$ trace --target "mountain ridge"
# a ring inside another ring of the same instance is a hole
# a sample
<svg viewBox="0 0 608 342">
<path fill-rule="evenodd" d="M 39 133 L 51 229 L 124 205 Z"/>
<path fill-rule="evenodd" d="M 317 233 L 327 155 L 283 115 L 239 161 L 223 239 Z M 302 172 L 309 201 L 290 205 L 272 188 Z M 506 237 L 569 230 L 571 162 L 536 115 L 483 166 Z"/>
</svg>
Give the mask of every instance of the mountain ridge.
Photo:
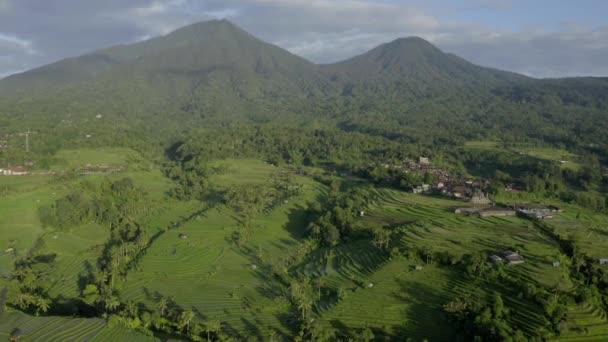
<svg viewBox="0 0 608 342">
<path fill-rule="evenodd" d="M 473 120 L 476 125 L 492 126 L 489 113 L 500 112 L 500 117 L 492 119 L 512 128 L 529 129 L 519 120 L 514 123 L 509 113 L 539 113 L 538 126 L 542 128 L 542 118 L 553 117 L 556 122 L 573 121 L 573 116 L 552 114 L 570 105 L 569 111 L 575 113 L 608 108 L 608 83 L 603 79 L 580 78 L 576 79 L 539 80 L 510 72 L 479 66 L 455 55 L 444 52 L 429 42 L 419 37 L 400 38 L 378 46 L 360 55 L 332 64 L 315 64 L 275 45 L 262 41 L 227 20 L 215 20 L 189 25 L 162 36 L 127 45 L 118 45 L 54 63 L 0 80 L 0 112 L 23 112 L 32 117 L 43 115 L 55 118 L 48 123 L 65 121 L 66 111 L 83 116 L 93 113 L 112 118 L 126 127 L 147 125 L 156 128 L 165 127 L 168 118 L 174 120 L 174 129 L 179 130 L 205 124 L 231 124 L 237 122 L 280 122 L 305 124 L 317 120 L 328 120 L 343 127 L 374 127 L 372 131 L 385 132 L 388 128 L 383 126 L 424 125 Z"/>
</svg>

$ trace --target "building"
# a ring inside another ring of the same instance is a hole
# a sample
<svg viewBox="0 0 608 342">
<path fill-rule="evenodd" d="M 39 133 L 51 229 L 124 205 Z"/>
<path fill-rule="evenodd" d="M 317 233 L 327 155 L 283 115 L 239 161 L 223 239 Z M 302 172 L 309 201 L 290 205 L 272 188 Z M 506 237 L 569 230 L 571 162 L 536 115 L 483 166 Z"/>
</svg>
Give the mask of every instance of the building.
<svg viewBox="0 0 608 342">
<path fill-rule="evenodd" d="M 608 258 L 600 258 L 598 261 L 600 265 L 608 264 Z"/>
<path fill-rule="evenodd" d="M 18 176 L 27 175 L 30 173 L 22 167 L 14 167 L 12 168 L 6 168 L 4 169 L 0 168 L 0 175 L 9 176 Z"/>
<path fill-rule="evenodd" d="M 503 260 L 500 256 L 496 255 L 492 255 L 490 256 L 489 257 L 489 261 L 493 263 L 499 263 L 503 262 Z"/>
<path fill-rule="evenodd" d="M 494 217 L 501 216 L 515 216 L 516 212 L 514 210 L 504 209 L 490 209 L 486 210 L 483 210 L 478 213 L 480 217 L 487 217 L 496 216 Z"/>
<path fill-rule="evenodd" d="M 420 271 L 424 268 L 422 266 L 418 265 L 415 266 L 415 271 Z"/>
<path fill-rule="evenodd" d="M 469 196 L 470 192 L 470 191 L 467 187 L 463 186 L 456 186 L 452 188 L 452 193 L 455 198 L 465 198 Z"/>
<path fill-rule="evenodd" d="M 428 157 L 419 157 L 419 164 L 426 165 L 430 164 L 430 161 Z"/>
<path fill-rule="evenodd" d="M 471 199 L 471 202 L 475 204 L 480 204 L 484 205 L 492 203 L 491 202 L 487 195 L 483 192 L 482 191 L 479 191 L 475 192 Z"/>
<path fill-rule="evenodd" d="M 558 267 L 560 266 L 560 262 L 558 261 L 553 261 L 552 264 L 553 267 Z"/>
<path fill-rule="evenodd" d="M 524 263 L 524 258 L 516 252 L 510 250 L 506 250 L 501 253 L 501 255 L 505 262 L 510 265 L 515 265 Z"/>
<path fill-rule="evenodd" d="M 545 219 L 549 219 L 553 218 L 553 214 L 550 213 L 552 212 L 544 211 L 540 211 L 524 209 L 521 209 L 517 212 L 524 216 L 530 218 L 534 218 L 543 220 Z"/>
</svg>

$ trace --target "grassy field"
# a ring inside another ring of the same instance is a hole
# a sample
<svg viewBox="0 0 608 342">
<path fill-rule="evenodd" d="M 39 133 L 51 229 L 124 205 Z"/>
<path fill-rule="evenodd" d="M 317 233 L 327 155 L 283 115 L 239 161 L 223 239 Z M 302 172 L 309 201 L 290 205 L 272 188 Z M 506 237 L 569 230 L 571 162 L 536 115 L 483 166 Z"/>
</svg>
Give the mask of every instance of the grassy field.
<svg viewBox="0 0 608 342">
<path fill-rule="evenodd" d="M 541 310 L 534 304 L 518 298 L 511 289 L 495 284 L 474 284 L 459 270 L 437 267 L 435 263 L 427 266 L 424 261 L 388 260 L 386 256 L 371 245 L 363 246 L 350 245 L 341 247 L 323 262 L 315 261 L 305 271 L 327 274 L 338 285 L 347 288 L 352 292 L 347 299 L 323 311 L 322 318 L 328 325 L 353 329 L 369 327 L 398 332 L 416 339 L 445 340 L 453 333 L 442 312 L 442 306 L 456 295 L 480 285 L 487 291 L 500 291 L 512 311 L 511 321 L 512 325 L 532 334 L 545 324 Z M 380 190 L 381 202 L 362 219 L 370 224 L 407 225 L 407 231 L 401 242 L 403 246 L 412 248 L 425 246 L 435 252 L 444 250 L 454 254 L 472 253 L 478 251 L 490 253 L 516 247 L 526 259 L 526 264 L 507 268 L 507 272 L 530 282 L 551 286 L 560 285 L 566 290 L 572 285 L 563 280 L 564 269 L 552 267 L 549 262 L 559 254 L 557 246 L 528 225 L 527 221 L 516 218 L 480 218 L 466 217 L 453 214 L 452 208 L 463 203 L 387 190 Z M 353 282 L 353 278 L 374 284 L 372 288 L 357 287 Z M 423 271 L 413 271 L 414 265 L 423 265 Z M 344 249 L 352 249 L 348 252 L 340 252 Z M 339 254 L 339 262 L 334 261 Z M 415 221 L 422 224 L 410 224 Z"/>
<path fill-rule="evenodd" d="M 40 239 L 45 253 L 55 254 L 54 262 L 35 266 L 49 274 L 48 292 L 51 297 L 79 297 L 78 275 L 97 260 L 109 233 L 108 228 L 92 223 L 64 230 L 42 229 L 37 216 L 37 209 L 64 194 L 75 184 L 84 180 L 95 182 L 129 176 L 145 189 L 154 209 L 143 222 L 150 235 L 159 234 L 127 277 L 116 282 L 121 302 L 134 301 L 155 309 L 159 296 L 172 297 L 179 308 L 194 310 L 198 321 L 220 320 L 223 330 L 237 336 L 252 336 L 265 341 L 272 331 L 283 337 L 292 336 L 291 305 L 285 293 L 285 287 L 270 277 L 269 265 L 290 257 L 301 247 L 306 236 L 306 212 L 308 205 L 327 192 L 326 187 L 310 178 L 293 174 L 296 182 L 303 185 L 303 192 L 277 208 L 257 215 L 253 221 L 253 235 L 243 247 L 232 243 L 232 236 L 239 224 L 239 213 L 221 203 L 184 202 L 167 198 L 166 192 L 174 185 L 157 170 L 136 167 L 123 173 L 62 179 L 55 177 L 0 177 L 0 185 L 9 184 L 12 190 L 0 199 L 0 241 L 4 249 L 13 248 L 17 257 L 22 256 Z M 293 276 L 314 278 L 323 275 L 330 288 L 343 290 L 346 297 L 342 300 L 323 298 L 314 308 L 317 323 L 342 331 L 354 331 L 368 327 L 377 332 L 384 331 L 394 336 L 408 336 L 418 340 L 449 340 L 455 331 L 443 312 L 443 305 L 456 296 L 479 287 L 488 293 L 500 291 L 510 312 L 509 320 L 511 325 L 533 335 L 546 324 L 541 308 L 505 285 L 473 281 L 460 269 L 414 259 L 392 258 L 365 239 L 353 239 L 333 248 L 320 248 L 288 271 Z M 568 291 L 573 287 L 567 276 L 567 262 L 552 268 L 551 261 L 561 259 L 558 245 L 544 235 L 529 221 L 515 217 L 501 218 L 478 218 L 454 214 L 453 209 L 466 203 L 385 189 L 371 190 L 377 200 L 356 223 L 361 230 L 371 226 L 403 227 L 398 244 L 404 250 L 424 247 L 436 252 L 447 251 L 454 255 L 477 253 L 491 254 L 507 249 L 517 249 L 527 261 L 522 265 L 505 267 L 507 274 L 541 286 Z M 56 317 L 33 317 L 13 312 L 0 321 L 0 334 L 8 335 L 15 328 L 20 328 L 27 340 L 84 340 L 97 341 L 116 340 L 145 341 L 149 338 L 119 326 L 108 326 L 102 319 L 75 319 Z M 596 257 L 607 250 L 605 216 L 563 205 L 565 211 L 549 223 L 561 234 L 577 234 L 579 246 Z M 268 184 L 279 168 L 257 160 L 236 159 L 213 162 L 211 166 L 221 170 L 209 179 L 212 189 L 220 192 L 235 186 Z M 608 325 L 599 308 L 572 305 L 569 309 L 571 331 L 564 340 L 581 341 L 598 341 L 607 336 Z M 61 152 L 61 156 L 71 168 L 91 162 L 81 153 Z M 120 150 L 100 151 L 108 164 L 129 163 Z M 0 270 L 9 275 L 16 257 L 10 252 L 0 255 Z M 127 153 L 136 165 L 146 164 L 132 151 Z M 413 269 L 416 265 L 424 266 L 420 272 Z"/>
<path fill-rule="evenodd" d="M 169 231 L 161 236 L 147 252 L 136 272 L 132 272 L 126 282 L 120 285 L 122 299 L 141 301 L 153 308 L 156 295 L 174 296 L 177 304 L 185 308 L 193 308 L 200 313 L 201 319 L 220 319 L 225 328 L 243 334 L 256 335 L 263 338 L 269 329 L 287 333 L 280 317 L 288 313 L 289 303 L 284 300 L 276 300 L 265 294 L 266 276 L 261 268 L 253 267 L 256 262 L 252 252 L 235 247 L 229 240 L 237 225 L 236 214 L 229 208 L 221 205 L 201 213 L 178 229 Z M 303 215 L 308 201 L 314 200 L 322 187 L 312 180 L 302 177 L 296 177 L 296 181 L 304 185 L 303 193 L 279 208 L 258 217 L 254 220 L 255 231 L 251 240 L 248 244 L 249 248 L 270 256 L 277 256 L 288 253 L 303 235 Z M 275 167 L 256 160 L 230 160 L 219 163 L 228 170 L 223 174 L 212 177 L 210 181 L 213 186 L 224 188 L 234 185 L 261 184 L 268 181 L 275 171 Z M 188 239 L 179 239 L 180 234 L 186 234 Z"/>
<path fill-rule="evenodd" d="M 126 166 L 130 164 L 141 162 L 143 159 L 138 153 L 130 149 L 122 148 L 99 148 L 95 149 L 85 149 L 61 150 L 54 156 L 51 170 L 56 171 L 61 171 L 93 165 L 99 165 L 104 164 L 114 166 Z"/>
<path fill-rule="evenodd" d="M 10 336 L 21 336 L 21 341 L 59 342 L 68 341 L 125 341 L 146 342 L 157 341 L 157 339 L 130 330 L 119 325 L 113 327 L 109 327 L 104 320 L 96 318 L 76 318 L 54 317 L 36 317 L 27 315 L 17 312 L 11 312 L 4 315 L 0 321 L 0 338 L 8 340 Z"/>
<path fill-rule="evenodd" d="M 530 157 L 554 162 L 560 165 L 561 168 L 574 170 L 575 171 L 579 170 L 581 166 L 578 162 L 578 156 L 566 150 L 552 147 L 538 147 L 521 144 L 513 147 L 503 148 L 499 141 L 483 140 L 477 141 L 466 141 L 463 148 L 470 150 L 503 152 L 508 151 L 514 155 L 525 155 Z"/>
</svg>

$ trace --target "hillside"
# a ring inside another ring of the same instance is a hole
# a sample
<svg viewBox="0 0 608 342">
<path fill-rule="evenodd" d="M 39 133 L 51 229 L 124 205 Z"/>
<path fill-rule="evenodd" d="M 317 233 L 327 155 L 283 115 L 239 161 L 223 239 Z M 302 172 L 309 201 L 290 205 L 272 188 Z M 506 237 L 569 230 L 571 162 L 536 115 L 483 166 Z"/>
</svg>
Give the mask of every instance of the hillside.
<svg viewBox="0 0 608 342">
<path fill-rule="evenodd" d="M 128 45 L 115 46 L 8 77 L 0 81 L 0 120 L 10 131 L 29 128 L 58 130 L 67 125 L 74 131 L 95 131 L 95 137 L 104 135 L 104 141 L 117 139 L 106 136 L 114 128 L 156 138 L 159 133 L 171 134 L 199 127 L 231 125 L 239 123 L 257 124 L 278 123 L 290 126 L 319 125 L 431 145 L 441 140 L 450 145 L 473 139 L 482 140 L 495 136 L 547 140 L 557 143 L 583 145 L 599 141 L 608 127 L 606 116 L 608 86 L 606 80 L 593 78 L 538 80 L 513 73 L 477 66 L 459 57 L 442 51 L 423 39 L 414 37 L 398 39 L 342 62 L 328 65 L 316 65 L 287 51 L 258 39 L 226 20 L 197 23 L 177 30 L 167 35 Z M 88 121 L 97 115 L 103 115 L 104 121 L 92 126 Z"/>
</svg>

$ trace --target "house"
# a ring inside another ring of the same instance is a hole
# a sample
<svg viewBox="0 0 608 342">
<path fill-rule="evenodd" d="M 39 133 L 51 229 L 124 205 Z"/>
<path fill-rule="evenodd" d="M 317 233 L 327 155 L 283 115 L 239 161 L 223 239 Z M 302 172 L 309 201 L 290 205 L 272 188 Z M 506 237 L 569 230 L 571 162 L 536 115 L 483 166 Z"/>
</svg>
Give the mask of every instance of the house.
<svg viewBox="0 0 608 342">
<path fill-rule="evenodd" d="M 560 262 L 556 260 L 552 262 L 552 266 L 554 267 L 558 267 L 560 266 Z"/>
<path fill-rule="evenodd" d="M 549 205 L 548 208 L 551 212 L 562 212 L 563 210 L 558 207 L 553 205 Z"/>
<path fill-rule="evenodd" d="M 455 214 L 460 214 L 469 215 L 480 212 L 479 211 L 479 209 L 475 208 L 464 207 L 462 208 L 456 208 L 454 211 Z"/>
<path fill-rule="evenodd" d="M 466 198 L 469 192 L 468 188 L 464 186 L 456 186 L 452 189 L 452 193 L 455 198 Z"/>
<path fill-rule="evenodd" d="M 600 265 L 608 264 L 608 258 L 600 258 L 598 261 Z"/>
<path fill-rule="evenodd" d="M 525 209 L 521 209 L 517 211 L 524 216 L 530 218 L 534 218 L 543 220 L 545 219 L 549 219 L 554 218 L 552 214 L 548 212 L 532 210 Z"/>
<path fill-rule="evenodd" d="M 489 261 L 493 263 L 499 263 L 503 261 L 503 259 L 497 255 L 493 255 L 489 256 Z"/>
<path fill-rule="evenodd" d="M 419 157 L 419 164 L 426 165 L 430 164 L 430 161 L 428 157 Z"/>
<path fill-rule="evenodd" d="M 480 217 L 490 217 L 495 216 L 493 217 L 506 216 L 515 216 L 516 214 L 517 213 L 513 210 L 505 209 L 490 209 L 486 210 L 483 210 L 478 213 Z"/>
<path fill-rule="evenodd" d="M 512 265 L 520 264 L 524 263 L 524 258 L 516 252 L 510 250 L 506 250 L 501 253 L 501 255 L 507 264 Z"/>
<path fill-rule="evenodd" d="M 0 169 L 0 175 L 11 176 L 16 176 L 27 175 L 30 173 L 22 167 L 19 166 L 17 167 L 2 169 Z"/>
<path fill-rule="evenodd" d="M 414 269 L 416 270 L 414 271 L 420 271 L 424 268 L 422 266 L 418 265 L 416 265 Z"/>
<path fill-rule="evenodd" d="M 421 186 L 417 186 L 412 189 L 412 192 L 415 194 L 419 194 L 423 192 L 423 188 Z"/>
<path fill-rule="evenodd" d="M 472 196 L 471 201 L 472 203 L 477 204 L 490 204 L 491 202 L 487 195 L 483 192 L 482 191 L 478 191 Z"/>
<path fill-rule="evenodd" d="M 179 238 L 182 239 L 187 239 L 188 237 L 188 235 L 184 234 L 179 234 Z"/>
</svg>

